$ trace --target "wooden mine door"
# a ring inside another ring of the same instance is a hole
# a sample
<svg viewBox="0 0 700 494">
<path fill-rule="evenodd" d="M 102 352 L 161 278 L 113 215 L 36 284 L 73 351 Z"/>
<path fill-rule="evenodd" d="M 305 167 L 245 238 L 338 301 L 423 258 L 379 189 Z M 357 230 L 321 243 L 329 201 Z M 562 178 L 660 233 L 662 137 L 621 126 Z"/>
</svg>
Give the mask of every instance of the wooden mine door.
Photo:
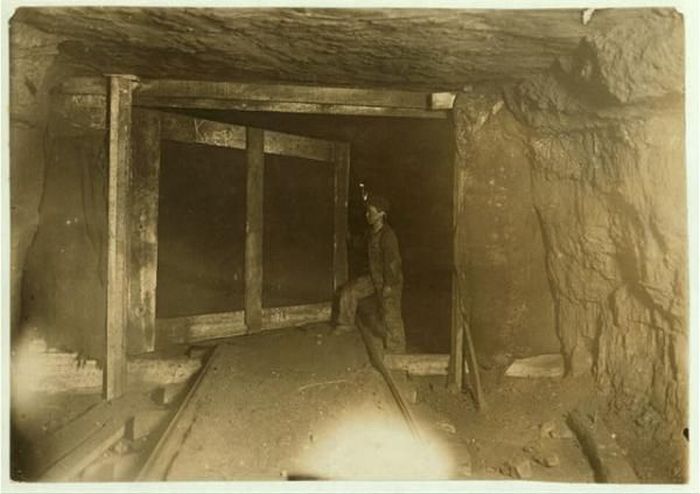
<svg viewBox="0 0 700 494">
<path fill-rule="evenodd" d="M 333 168 L 333 215 L 332 284 L 334 290 L 347 280 L 347 225 L 349 154 L 349 144 L 223 123 L 171 113 L 134 107 L 132 116 L 131 147 L 131 181 L 129 201 L 128 295 L 127 308 L 128 345 L 129 353 L 152 351 L 159 342 L 183 343 L 255 332 L 309 322 L 329 320 L 331 312 L 331 300 L 321 303 L 280 307 L 262 307 L 262 290 L 264 273 L 262 268 L 263 226 L 263 183 L 265 155 L 274 155 L 300 158 L 324 163 Z M 164 140 L 244 150 L 246 155 L 246 207 L 244 280 L 245 286 L 245 308 L 240 311 L 156 319 L 156 304 L 158 249 L 158 215 L 161 144 Z"/>
</svg>

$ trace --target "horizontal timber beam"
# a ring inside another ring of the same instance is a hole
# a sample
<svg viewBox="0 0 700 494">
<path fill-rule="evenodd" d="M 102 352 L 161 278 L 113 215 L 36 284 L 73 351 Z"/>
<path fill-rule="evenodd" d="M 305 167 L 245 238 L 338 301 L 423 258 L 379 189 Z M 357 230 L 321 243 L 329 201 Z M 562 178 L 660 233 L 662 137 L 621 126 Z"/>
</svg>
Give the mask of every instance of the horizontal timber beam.
<svg viewBox="0 0 700 494">
<path fill-rule="evenodd" d="M 161 116 L 161 138 L 174 141 L 201 144 L 243 150 L 247 149 L 247 142 L 246 127 L 237 125 L 190 117 L 174 113 L 160 112 L 154 112 Z M 317 161 L 331 162 L 333 158 L 333 150 L 334 142 L 326 140 L 264 130 L 264 153 L 268 154 L 297 157 Z"/>
<path fill-rule="evenodd" d="M 451 108 L 450 99 L 443 96 L 450 93 L 438 93 L 377 89 L 365 89 L 313 86 L 224 82 L 142 79 L 134 94 L 134 105 L 150 107 L 299 113 L 420 118 L 446 118 Z M 106 94 L 105 83 L 100 78 L 72 78 L 61 85 L 61 92 L 68 94 Z M 436 97 L 440 97 L 441 105 L 435 105 Z"/>
<path fill-rule="evenodd" d="M 234 312 L 209 314 L 171 318 L 157 319 L 158 342 L 167 343 L 187 343 L 249 334 L 245 322 L 244 311 L 236 311 Z M 331 312 L 331 303 L 325 303 L 273 308 L 262 308 L 262 331 L 278 329 L 297 325 L 330 320 Z"/>
<path fill-rule="evenodd" d="M 144 80 L 138 91 L 140 98 L 203 98 L 215 100 L 233 100 L 262 102 L 334 104 L 343 103 L 348 105 L 425 109 L 429 103 L 428 93 L 390 90 L 377 90 L 311 86 L 222 82 L 169 80 Z"/>
<path fill-rule="evenodd" d="M 399 108 L 341 104 L 330 104 L 279 102 L 254 102 L 238 100 L 220 100 L 200 98 L 153 98 L 136 96 L 135 101 L 136 106 L 167 108 L 209 109 L 214 110 L 254 111 L 280 113 L 319 114 L 330 115 L 363 116 L 405 118 L 447 119 L 447 111 L 409 108 Z"/>
</svg>

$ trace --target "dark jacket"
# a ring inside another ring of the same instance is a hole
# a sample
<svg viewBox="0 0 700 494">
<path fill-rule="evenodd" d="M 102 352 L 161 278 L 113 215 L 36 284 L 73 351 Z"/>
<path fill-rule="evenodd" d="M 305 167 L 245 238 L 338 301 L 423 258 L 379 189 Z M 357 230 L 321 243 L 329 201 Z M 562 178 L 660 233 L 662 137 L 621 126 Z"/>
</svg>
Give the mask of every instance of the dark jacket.
<svg viewBox="0 0 700 494">
<path fill-rule="evenodd" d="M 371 232 L 368 235 L 368 256 L 370 276 L 375 286 L 380 289 L 386 286 L 391 287 L 399 287 L 403 282 L 401 259 L 397 237 L 393 230 L 386 222 L 381 229 L 377 233 Z"/>
</svg>

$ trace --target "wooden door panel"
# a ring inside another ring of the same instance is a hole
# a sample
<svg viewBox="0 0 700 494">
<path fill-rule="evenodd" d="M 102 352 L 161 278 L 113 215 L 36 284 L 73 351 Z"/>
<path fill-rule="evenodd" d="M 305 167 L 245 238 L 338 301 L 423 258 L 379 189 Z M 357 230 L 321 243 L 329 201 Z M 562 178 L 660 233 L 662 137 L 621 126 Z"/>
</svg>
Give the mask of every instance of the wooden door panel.
<svg viewBox="0 0 700 494">
<path fill-rule="evenodd" d="M 319 162 L 319 166 L 330 166 L 334 168 L 333 213 L 334 223 L 332 272 L 334 290 L 347 280 L 347 211 L 349 156 L 349 144 L 217 122 L 173 113 L 134 107 L 133 114 L 129 245 L 129 258 L 128 337 L 130 353 L 150 352 L 161 343 L 170 342 L 182 343 L 243 334 L 330 319 L 331 301 L 313 304 L 262 308 L 262 240 L 263 224 L 262 209 L 265 154 L 303 158 Z M 245 150 L 247 158 L 246 241 L 245 269 L 246 291 L 245 311 L 156 319 L 156 306 L 158 243 L 157 231 L 161 140 L 167 140 Z"/>
</svg>

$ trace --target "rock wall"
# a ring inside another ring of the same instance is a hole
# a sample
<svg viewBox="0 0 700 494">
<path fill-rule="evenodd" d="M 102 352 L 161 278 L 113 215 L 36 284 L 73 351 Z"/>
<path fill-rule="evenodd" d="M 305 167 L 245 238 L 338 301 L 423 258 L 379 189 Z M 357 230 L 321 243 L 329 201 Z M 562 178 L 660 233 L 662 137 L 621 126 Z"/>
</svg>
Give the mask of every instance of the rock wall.
<svg viewBox="0 0 700 494">
<path fill-rule="evenodd" d="M 502 96 L 494 91 L 475 90 L 458 95 L 453 116 L 457 143 L 455 160 L 458 167 L 459 201 L 456 219 L 459 282 L 463 309 L 468 318 L 480 361 L 488 365 L 493 359 L 500 360 L 506 354 L 522 356 L 559 351 L 559 344 L 555 331 L 554 307 L 545 269 L 545 253 L 541 230 L 533 203 L 526 137 L 520 125 L 505 106 Z"/>
<path fill-rule="evenodd" d="M 45 140 L 45 164 L 43 190 L 38 229 L 27 257 L 23 287 L 23 314 L 29 325 L 39 327 L 50 347 L 67 348 L 93 358 L 102 358 L 104 345 L 106 297 L 106 205 L 108 157 L 107 135 L 105 128 L 105 96 L 71 95 L 52 94 Z"/>
<path fill-rule="evenodd" d="M 684 154 L 683 20 L 679 15 L 663 11 L 650 11 L 644 18 L 621 23 L 610 30 L 586 37 L 572 56 L 558 61 L 551 71 L 505 91 L 508 106 L 522 128 L 502 127 L 504 141 L 523 138 L 525 154 L 530 163 L 531 199 L 541 229 L 546 259 L 546 272 L 554 303 L 556 327 L 569 373 L 576 374 L 592 372 L 603 387 L 613 392 L 614 403 L 634 413 L 651 407 L 681 429 L 686 420 L 688 376 L 688 309 L 685 163 Z"/>
<path fill-rule="evenodd" d="M 44 176 L 44 141 L 48 108 L 48 97 L 49 73 L 57 54 L 55 39 L 20 23 L 13 23 L 10 38 L 10 174 L 11 234 L 11 318 L 12 334 L 16 334 L 20 322 L 22 277 L 26 255 L 37 228 L 39 220 L 39 207 L 42 195 Z"/>
</svg>

